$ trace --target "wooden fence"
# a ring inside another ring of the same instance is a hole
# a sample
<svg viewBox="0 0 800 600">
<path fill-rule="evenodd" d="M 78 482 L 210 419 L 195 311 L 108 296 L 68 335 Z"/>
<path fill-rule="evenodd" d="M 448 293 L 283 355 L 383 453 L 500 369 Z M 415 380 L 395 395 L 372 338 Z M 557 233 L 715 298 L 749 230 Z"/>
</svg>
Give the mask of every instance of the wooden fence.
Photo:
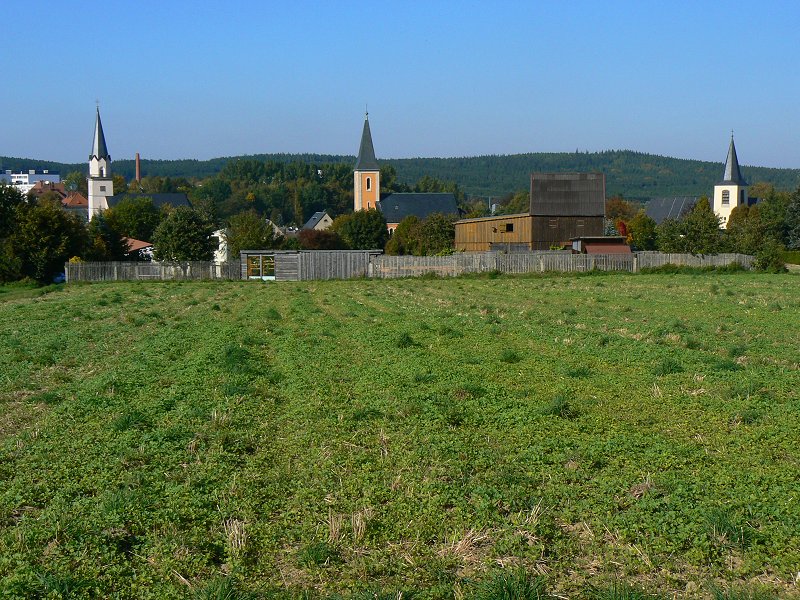
<svg viewBox="0 0 800 600">
<path fill-rule="evenodd" d="M 210 262 L 166 263 L 144 262 L 70 263 L 65 266 L 67 281 L 162 280 L 229 280 L 262 278 L 267 260 L 272 260 L 268 279 L 296 281 L 303 280 L 345 279 L 357 277 L 394 278 L 432 274 L 447 276 L 494 271 L 512 274 L 559 272 L 614 271 L 637 272 L 641 269 L 672 265 L 696 267 L 722 267 L 737 263 L 748 270 L 753 266 L 753 256 L 737 254 L 698 255 L 684 254 L 665 254 L 654 252 L 639 252 L 631 254 L 573 254 L 565 252 L 495 253 L 459 253 L 447 256 L 387 256 L 375 251 L 312 251 L 290 252 L 247 251 L 242 253 L 243 260 L 219 264 Z M 260 273 L 251 272 L 257 261 Z"/>
<path fill-rule="evenodd" d="M 655 252 L 637 252 L 638 269 L 661 267 L 667 265 L 694 267 L 724 267 L 733 264 L 738 264 L 747 269 L 753 268 L 754 256 L 732 253 L 723 253 L 712 255 L 675 254 Z"/>
<path fill-rule="evenodd" d="M 237 280 L 241 279 L 241 269 L 239 261 L 232 261 L 220 264 L 208 261 L 193 261 L 181 263 L 132 262 L 94 262 L 66 263 L 65 268 L 66 282 L 128 281 L 135 280 Z"/>
<path fill-rule="evenodd" d="M 279 281 L 284 280 L 307 280 L 345 279 L 370 276 L 372 262 L 375 257 L 381 254 L 381 250 L 340 250 L 294 251 L 243 250 L 240 255 L 242 268 L 241 275 L 242 279 L 252 279 L 267 278 Z M 264 269 L 267 264 L 271 265 L 270 270 Z"/>
<path fill-rule="evenodd" d="M 620 254 L 573 254 L 569 252 L 539 252 L 502 254 L 490 253 L 466 253 L 447 256 L 421 257 L 380 255 L 373 259 L 373 276 L 383 278 L 409 277 L 432 273 L 442 276 L 456 276 L 462 274 L 495 271 L 512 274 L 554 272 L 584 272 L 594 270 L 636 272 L 645 267 L 656 267 L 670 264 L 682 266 L 705 267 L 719 267 L 737 263 L 748 269 L 752 267 L 753 257 L 739 254 L 706 255 L 646 253 Z"/>
</svg>

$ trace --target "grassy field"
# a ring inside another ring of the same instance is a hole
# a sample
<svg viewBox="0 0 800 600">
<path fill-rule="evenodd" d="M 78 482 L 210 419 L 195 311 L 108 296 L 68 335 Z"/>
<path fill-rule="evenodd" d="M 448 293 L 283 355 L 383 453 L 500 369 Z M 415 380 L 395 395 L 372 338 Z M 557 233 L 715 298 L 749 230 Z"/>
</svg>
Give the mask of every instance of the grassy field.
<svg viewBox="0 0 800 600">
<path fill-rule="evenodd" d="M 51 288 L 43 295 L 14 290 L 0 296 L 0 598 L 395 598 L 500 598 L 504 584 L 533 599 L 538 585 L 560 598 L 598 597 L 731 598 L 791 597 L 800 590 L 800 281 L 798 275 L 618 275 L 283 283 L 127 283 Z"/>
</svg>

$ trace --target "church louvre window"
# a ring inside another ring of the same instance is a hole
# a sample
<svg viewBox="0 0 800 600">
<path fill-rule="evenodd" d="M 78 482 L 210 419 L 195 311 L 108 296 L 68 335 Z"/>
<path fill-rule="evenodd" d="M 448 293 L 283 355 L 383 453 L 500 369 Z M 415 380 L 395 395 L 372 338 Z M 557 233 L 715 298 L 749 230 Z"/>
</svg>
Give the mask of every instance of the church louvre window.
<svg viewBox="0 0 800 600">
<path fill-rule="evenodd" d="M 722 192 L 722 204 L 725 205 L 729 205 L 730 203 L 730 193 L 727 189 Z"/>
<path fill-rule="evenodd" d="M 367 191 L 371 191 L 371 177 L 367 177 L 366 180 L 366 189 Z"/>
<path fill-rule="evenodd" d="M 745 202 L 745 192 L 744 190 L 740 190 L 740 199 L 739 204 L 744 204 Z"/>
</svg>

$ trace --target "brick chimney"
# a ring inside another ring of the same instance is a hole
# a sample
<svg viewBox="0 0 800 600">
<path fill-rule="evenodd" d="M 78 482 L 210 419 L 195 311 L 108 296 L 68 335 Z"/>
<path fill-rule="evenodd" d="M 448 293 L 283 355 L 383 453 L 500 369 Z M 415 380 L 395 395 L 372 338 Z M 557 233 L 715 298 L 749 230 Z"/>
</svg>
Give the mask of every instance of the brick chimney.
<svg viewBox="0 0 800 600">
<path fill-rule="evenodd" d="M 135 179 L 137 182 L 141 182 L 141 177 L 140 158 L 139 154 L 137 151 L 135 158 Z"/>
</svg>

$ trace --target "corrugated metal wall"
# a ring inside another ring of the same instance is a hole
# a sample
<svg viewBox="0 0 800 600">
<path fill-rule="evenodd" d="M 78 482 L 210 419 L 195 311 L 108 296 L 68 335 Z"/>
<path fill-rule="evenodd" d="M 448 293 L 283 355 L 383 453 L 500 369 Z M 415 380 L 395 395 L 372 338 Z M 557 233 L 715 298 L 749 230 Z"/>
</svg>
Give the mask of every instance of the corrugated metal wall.
<svg viewBox="0 0 800 600">
<path fill-rule="evenodd" d="M 530 198 L 530 214 L 538 216 L 596 216 L 603 217 L 605 213 L 605 176 L 601 173 L 532 173 L 531 177 Z"/>
<path fill-rule="evenodd" d="M 568 244 L 571 238 L 583 236 L 602 236 L 604 227 L 604 217 L 558 216 L 538 216 L 533 218 L 532 250 L 548 250 L 555 246 L 559 246 L 563 244 Z"/>
</svg>

